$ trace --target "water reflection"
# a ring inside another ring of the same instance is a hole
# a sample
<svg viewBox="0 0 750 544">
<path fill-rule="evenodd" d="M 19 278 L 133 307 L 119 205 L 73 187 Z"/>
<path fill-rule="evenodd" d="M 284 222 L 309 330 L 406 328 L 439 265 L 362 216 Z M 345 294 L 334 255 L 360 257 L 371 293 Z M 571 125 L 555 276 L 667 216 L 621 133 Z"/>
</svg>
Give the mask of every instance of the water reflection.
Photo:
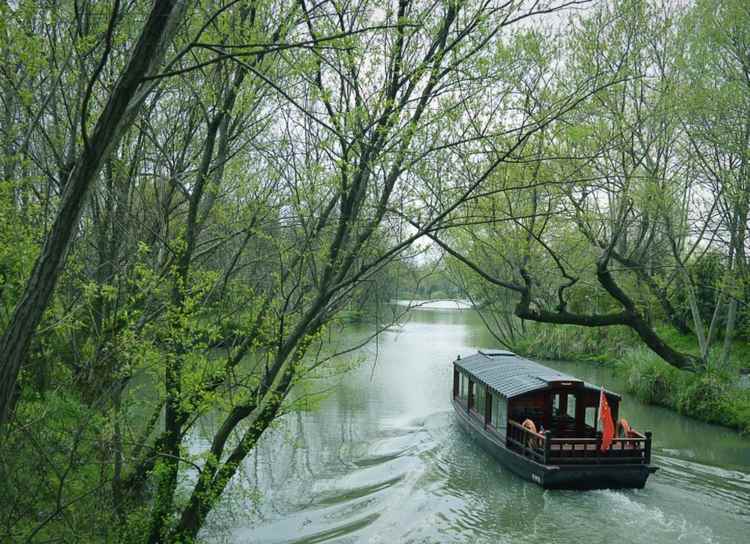
<svg viewBox="0 0 750 544">
<path fill-rule="evenodd" d="M 451 359 L 494 346 L 473 311 L 415 310 L 405 326 L 386 332 L 377 345 L 367 346 L 368 362 L 340 379 L 341 383 L 317 410 L 288 414 L 248 459 L 234 486 L 259 493 L 257 501 L 242 497 L 224 508 L 233 515 L 228 540 L 239 543 L 396 542 L 574 542 L 578 544 L 606 542 L 744 542 L 750 525 L 750 442 L 735 433 L 678 416 L 672 412 L 642 405 L 625 395 L 622 414 L 642 429 L 655 432 L 655 462 L 662 467 L 643 490 L 626 491 L 566 492 L 545 491 L 514 476 L 481 449 L 457 426 L 450 408 Z M 605 369 L 583 364 L 550 363 L 561 370 L 622 392 L 622 384 Z M 367 331 L 351 328 L 343 342 L 365 335 Z"/>
</svg>

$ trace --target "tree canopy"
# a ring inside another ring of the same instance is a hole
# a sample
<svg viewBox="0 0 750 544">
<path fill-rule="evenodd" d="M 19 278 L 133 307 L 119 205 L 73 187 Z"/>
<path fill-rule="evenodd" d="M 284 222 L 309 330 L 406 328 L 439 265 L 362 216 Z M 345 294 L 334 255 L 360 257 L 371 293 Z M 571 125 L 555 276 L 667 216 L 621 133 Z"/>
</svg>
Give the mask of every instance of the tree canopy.
<svg viewBox="0 0 750 544">
<path fill-rule="evenodd" d="M 0 437 L 0 540 L 43 541 L 52 535 L 69 541 L 188 542 L 195 540 L 261 435 L 296 405 L 291 391 L 337 367 L 329 339 L 351 308 L 432 291 L 415 280 L 426 243 L 444 253 L 456 280 L 504 342 L 522 320 L 596 327 L 625 326 L 674 367 L 697 370 L 708 363 L 718 338 L 725 340 L 719 359 L 726 359 L 733 336 L 747 336 L 750 103 L 750 8 L 740 0 L 675 7 L 670 2 L 558 0 L 330 1 L 283 0 L 48 2 L 0 2 L 1 177 L 0 182 Z M 656 318 L 701 339 L 701 355 L 681 353 L 654 331 Z M 197 438 L 196 426 L 210 419 L 208 437 Z M 388 326 L 385 311 L 371 334 Z"/>
</svg>

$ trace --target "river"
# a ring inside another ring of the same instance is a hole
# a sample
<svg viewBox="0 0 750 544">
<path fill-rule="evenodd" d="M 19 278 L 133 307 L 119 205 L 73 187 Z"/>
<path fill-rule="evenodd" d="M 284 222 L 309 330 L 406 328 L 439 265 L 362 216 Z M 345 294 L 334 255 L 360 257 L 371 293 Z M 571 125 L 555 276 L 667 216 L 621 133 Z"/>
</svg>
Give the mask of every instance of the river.
<svg viewBox="0 0 750 544">
<path fill-rule="evenodd" d="M 720 427 L 704 424 L 624 395 L 621 412 L 637 429 L 654 431 L 654 462 L 660 469 L 642 490 L 577 492 L 546 491 L 513 475 L 476 444 L 456 423 L 450 404 L 452 359 L 496 346 L 473 311 L 439 305 L 412 311 L 408 323 L 388 331 L 360 351 L 366 361 L 347 373 L 327 380 L 338 384 L 315 409 L 287 414 L 247 459 L 240 477 L 233 482 L 233 498 L 225 501 L 209 530 L 217 540 L 238 543 L 433 543 L 729 543 L 750 543 L 750 439 Z M 622 392 L 622 383 L 607 369 L 584 363 L 546 363 L 591 382 Z M 366 328 L 350 327 L 341 337 L 342 344 L 366 333 Z"/>
</svg>

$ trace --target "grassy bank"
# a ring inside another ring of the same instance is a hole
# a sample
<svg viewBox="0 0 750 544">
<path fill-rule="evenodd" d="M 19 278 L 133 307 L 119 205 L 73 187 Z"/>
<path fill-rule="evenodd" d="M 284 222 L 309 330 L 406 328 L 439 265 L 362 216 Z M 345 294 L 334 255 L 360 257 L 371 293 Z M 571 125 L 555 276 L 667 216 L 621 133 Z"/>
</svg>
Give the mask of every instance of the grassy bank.
<svg viewBox="0 0 750 544">
<path fill-rule="evenodd" d="M 722 425 L 750 433 L 750 389 L 739 387 L 740 370 L 750 365 L 750 344 L 737 342 L 734 346 L 729 364 L 721 368 L 711 367 L 701 372 L 683 372 L 669 365 L 652 352 L 629 330 L 624 328 L 590 329 L 575 327 L 532 324 L 525 335 L 515 342 L 516 351 L 532 357 L 565 360 L 586 360 L 612 365 L 626 380 L 628 391 L 645 402 L 671 408 L 682 414 L 705 421 Z M 670 329 L 664 328 L 658 331 L 673 347 L 683 351 L 698 353 L 697 343 L 693 337 L 680 335 Z"/>
</svg>

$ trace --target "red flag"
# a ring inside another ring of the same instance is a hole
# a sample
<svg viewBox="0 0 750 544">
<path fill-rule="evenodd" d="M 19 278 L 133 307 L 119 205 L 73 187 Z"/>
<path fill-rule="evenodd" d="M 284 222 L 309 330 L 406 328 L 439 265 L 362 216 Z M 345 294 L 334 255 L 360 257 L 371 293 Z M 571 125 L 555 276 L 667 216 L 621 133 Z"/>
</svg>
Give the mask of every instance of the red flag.
<svg viewBox="0 0 750 544">
<path fill-rule="evenodd" d="M 600 448 L 601 452 L 605 452 L 610 448 L 615 431 L 610 408 L 605 394 L 602 387 L 600 395 L 598 420 L 602 423 L 602 440 Z"/>
</svg>

